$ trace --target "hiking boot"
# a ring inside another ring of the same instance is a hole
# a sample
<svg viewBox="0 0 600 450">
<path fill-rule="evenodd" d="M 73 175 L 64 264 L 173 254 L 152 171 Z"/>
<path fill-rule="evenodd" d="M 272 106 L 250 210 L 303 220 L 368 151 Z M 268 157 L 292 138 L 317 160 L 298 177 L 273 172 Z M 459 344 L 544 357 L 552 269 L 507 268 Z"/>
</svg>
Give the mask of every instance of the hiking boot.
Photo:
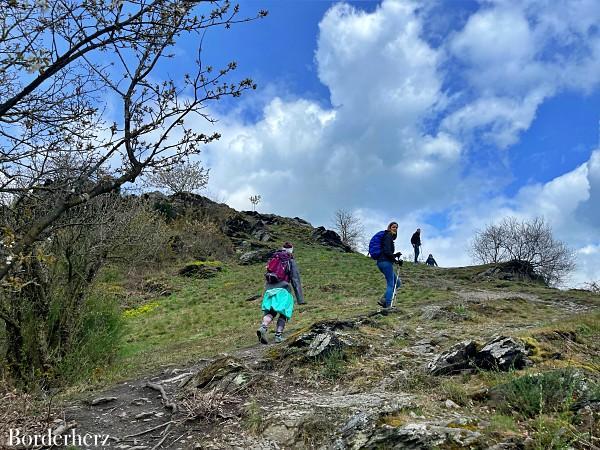
<svg viewBox="0 0 600 450">
<path fill-rule="evenodd" d="M 284 341 L 284 338 L 281 333 L 276 333 L 274 339 L 275 343 L 280 343 Z"/>
<path fill-rule="evenodd" d="M 385 297 L 383 297 L 379 299 L 377 303 L 379 303 L 377 304 L 383 308 L 385 308 L 385 306 L 386 301 Z"/>
<path fill-rule="evenodd" d="M 264 326 L 260 326 L 256 332 L 258 339 L 261 344 L 268 344 L 267 335 L 267 330 Z"/>
</svg>

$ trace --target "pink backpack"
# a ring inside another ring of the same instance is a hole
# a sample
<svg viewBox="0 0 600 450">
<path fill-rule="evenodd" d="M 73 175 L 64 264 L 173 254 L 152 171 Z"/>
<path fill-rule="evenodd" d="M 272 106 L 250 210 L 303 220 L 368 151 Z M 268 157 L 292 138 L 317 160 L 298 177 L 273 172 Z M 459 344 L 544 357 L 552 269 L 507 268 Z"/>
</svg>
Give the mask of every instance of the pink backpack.
<svg viewBox="0 0 600 450">
<path fill-rule="evenodd" d="M 293 257 L 292 255 L 284 251 L 277 251 L 267 263 L 265 277 L 267 283 L 272 284 L 283 281 L 290 282 L 290 261 Z"/>
</svg>

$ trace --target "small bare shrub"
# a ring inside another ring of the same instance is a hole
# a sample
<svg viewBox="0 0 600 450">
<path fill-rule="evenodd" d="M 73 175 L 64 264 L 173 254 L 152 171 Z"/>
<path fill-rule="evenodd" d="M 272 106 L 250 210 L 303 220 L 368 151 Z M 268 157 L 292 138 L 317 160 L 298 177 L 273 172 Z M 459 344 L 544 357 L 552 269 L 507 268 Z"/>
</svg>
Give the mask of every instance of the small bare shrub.
<svg viewBox="0 0 600 450">
<path fill-rule="evenodd" d="M 232 415 L 238 415 L 238 411 L 242 400 L 239 396 L 224 390 L 214 389 L 206 392 L 196 390 L 186 393 L 178 402 L 179 410 L 185 415 L 187 420 L 199 420 L 210 421 L 220 417 L 229 417 Z"/>
<path fill-rule="evenodd" d="M 584 284 L 583 288 L 593 293 L 600 294 L 600 281 L 591 281 L 584 283 Z"/>
<path fill-rule="evenodd" d="M 171 236 L 171 245 L 177 255 L 197 260 L 201 260 L 209 258 L 213 259 L 224 260 L 231 256 L 234 252 L 231 241 L 221 232 L 216 224 L 208 219 L 193 219 L 183 218 L 172 223 Z"/>
<path fill-rule="evenodd" d="M 334 229 L 339 235 L 343 243 L 349 246 L 356 251 L 360 251 L 365 245 L 365 232 L 364 227 L 359 217 L 350 211 L 342 209 L 339 209 L 334 212 L 333 225 Z"/>
</svg>

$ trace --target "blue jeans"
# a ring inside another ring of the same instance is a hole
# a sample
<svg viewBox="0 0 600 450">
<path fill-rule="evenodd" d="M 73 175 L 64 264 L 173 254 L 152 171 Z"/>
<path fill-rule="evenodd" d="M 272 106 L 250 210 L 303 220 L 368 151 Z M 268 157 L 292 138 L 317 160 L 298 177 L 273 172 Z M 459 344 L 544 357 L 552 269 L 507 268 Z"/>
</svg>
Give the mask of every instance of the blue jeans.
<svg viewBox="0 0 600 450">
<path fill-rule="evenodd" d="M 414 263 L 417 263 L 418 261 L 418 257 L 420 252 L 419 250 L 419 246 L 413 244 L 414 252 Z"/>
<path fill-rule="evenodd" d="M 378 261 L 377 266 L 382 273 L 385 277 L 387 285 L 385 295 L 385 307 L 390 307 L 395 285 L 397 284 L 397 288 L 400 288 L 402 284 L 400 278 L 395 275 L 393 267 L 393 263 L 389 261 Z"/>
</svg>

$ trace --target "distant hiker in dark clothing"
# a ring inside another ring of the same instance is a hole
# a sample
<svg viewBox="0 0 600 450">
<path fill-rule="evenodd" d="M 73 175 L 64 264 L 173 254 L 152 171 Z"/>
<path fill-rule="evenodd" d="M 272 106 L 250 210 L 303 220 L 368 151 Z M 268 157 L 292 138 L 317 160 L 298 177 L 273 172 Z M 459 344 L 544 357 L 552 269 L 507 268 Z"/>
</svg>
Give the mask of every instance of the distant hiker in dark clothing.
<svg viewBox="0 0 600 450">
<path fill-rule="evenodd" d="M 293 316 L 294 299 L 292 295 L 292 287 L 295 294 L 297 303 L 301 305 L 306 303 L 303 296 L 299 271 L 293 256 L 293 245 L 287 241 L 281 250 L 277 251 L 269 261 L 267 265 L 265 290 L 261 307 L 264 314 L 261 325 L 256 332 L 260 343 L 268 344 L 267 335 L 268 327 L 278 314 L 275 338 L 276 343 L 283 342 L 282 334 L 287 321 Z"/>
<path fill-rule="evenodd" d="M 438 265 L 434 258 L 432 254 L 429 254 L 429 255 L 425 263 L 430 266 L 438 266 Z"/>
<path fill-rule="evenodd" d="M 420 233 L 421 232 L 420 228 L 416 228 L 418 229 L 413 234 L 411 238 L 411 243 L 414 249 L 414 264 L 418 263 L 418 257 L 420 252 L 419 247 L 421 246 Z"/>
<path fill-rule="evenodd" d="M 391 305 L 392 298 L 395 288 L 401 287 L 401 279 L 394 274 L 393 264 L 402 253 L 398 252 L 395 253 L 394 242 L 397 236 L 398 224 L 395 222 L 391 222 L 386 229 L 382 239 L 382 246 L 381 253 L 377 260 L 377 266 L 385 277 L 387 286 L 384 297 L 379 301 L 379 305 L 388 309 Z"/>
</svg>

